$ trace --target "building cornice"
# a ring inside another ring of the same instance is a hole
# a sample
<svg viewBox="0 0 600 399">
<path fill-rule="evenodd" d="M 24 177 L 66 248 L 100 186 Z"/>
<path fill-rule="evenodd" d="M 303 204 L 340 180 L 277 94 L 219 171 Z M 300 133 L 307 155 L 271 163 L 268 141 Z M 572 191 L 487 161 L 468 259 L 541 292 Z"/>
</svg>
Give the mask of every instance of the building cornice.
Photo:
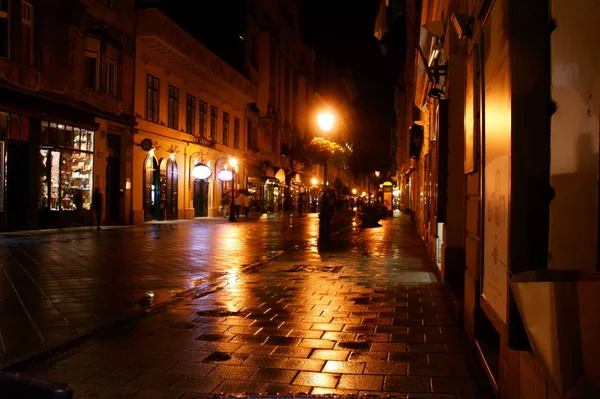
<svg viewBox="0 0 600 399">
<path fill-rule="evenodd" d="M 245 98 L 247 102 L 255 102 L 257 94 L 256 86 L 224 61 L 214 54 L 205 46 L 194 38 L 157 9 L 143 9 L 137 11 L 137 21 L 136 36 L 149 46 L 158 46 L 168 51 L 172 56 L 171 60 L 182 63 L 187 68 L 197 69 L 200 76 L 208 75 L 211 80 L 220 85 L 224 85 L 234 89 L 237 93 Z"/>
</svg>

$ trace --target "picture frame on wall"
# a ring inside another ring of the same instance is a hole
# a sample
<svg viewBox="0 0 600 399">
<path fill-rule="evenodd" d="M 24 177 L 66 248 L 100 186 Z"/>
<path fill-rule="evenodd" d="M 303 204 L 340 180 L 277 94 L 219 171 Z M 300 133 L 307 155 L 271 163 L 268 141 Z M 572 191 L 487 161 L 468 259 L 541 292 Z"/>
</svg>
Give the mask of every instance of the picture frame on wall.
<svg viewBox="0 0 600 399">
<path fill-rule="evenodd" d="M 475 90 L 476 82 L 475 70 L 476 64 L 476 49 L 474 49 L 469 56 L 466 62 L 465 83 L 465 98 L 464 131 L 465 146 L 464 161 L 464 173 L 468 174 L 476 171 L 476 154 L 477 150 L 476 141 L 476 88 Z"/>
</svg>

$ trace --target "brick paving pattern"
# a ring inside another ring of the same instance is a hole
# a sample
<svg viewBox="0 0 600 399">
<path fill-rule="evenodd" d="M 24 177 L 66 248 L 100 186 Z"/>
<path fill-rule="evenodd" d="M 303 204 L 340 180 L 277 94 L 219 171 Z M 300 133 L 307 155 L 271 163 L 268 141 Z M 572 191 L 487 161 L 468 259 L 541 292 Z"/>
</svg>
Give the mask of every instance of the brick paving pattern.
<svg viewBox="0 0 600 399">
<path fill-rule="evenodd" d="M 217 394 L 304 395 L 370 395 L 406 398 L 451 399 L 488 398 L 461 332 L 455 323 L 441 286 L 427 257 L 424 246 L 406 216 L 381 221 L 383 227 L 368 229 L 353 227 L 335 239 L 330 249 L 321 250 L 315 245 L 301 247 L 263 265 L 244 269 L 237 260 L 244 253 L 232 252 L 230 262 L 218 268 L 226 273 L 226 285 L 211 294 L 185 297 L 174 305 L 126 327 L 120 328 L 25 372 L 31 376 L 69 383 L 81 398 L 137 397 L 144 398 L 209 398 Z M 315 227 L 318 220 L 311 218 L 306 223 Z"/>
<path fill-rule="evenodd" d="M 241 218 L 239 222 L 233 224 L 224 219 L 208 219 L 149 224 L 121 229 L 106 228 L 101 231 L 72 229 L 62 234 L 46 234 L 37 231 L 32 236 L 16 235 L 0 235 L 0 367 L 125 318 L 151 305 L 171 300 L 174 294 L 213 283 L 227 275 L 229 269 L 258 262 L 294 246 L 316 238 L 317 231 L 309 219 L 289 223 L 289 217 L 276 216 L 257 220 Z M 147 292 L 154 293 L 151 304 Z"/>
</svg>

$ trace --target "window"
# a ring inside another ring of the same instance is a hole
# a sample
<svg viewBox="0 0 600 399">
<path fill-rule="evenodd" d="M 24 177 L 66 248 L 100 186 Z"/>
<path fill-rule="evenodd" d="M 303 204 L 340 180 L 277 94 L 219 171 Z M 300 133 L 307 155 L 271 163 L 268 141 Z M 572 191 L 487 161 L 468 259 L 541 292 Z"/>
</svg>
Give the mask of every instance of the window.
<svg viewBox="0 0 600 399">
<path fill-rule="evenodd" d="M 98 90 L 99 88 L 99 78 L 98 63 L 100 51 L 100 41 L 97 39 L 86 37 L 85 40 L 85 64 L 84 68 L 85 86 L 86 88 Z"/>
<path fill-rule="evenodd" d="M 159 79 L 153 76 L 148 74 L 147 77 L 147 87 L 146 110 L 146 119 L 155 123 L 158 123 L 159 105 Z"/>
<path fill-rule="evenodd" d="M 179 107 L 179 91 L 177 87 L 169 85 L 169 92 L 168 115 L 168 127 L 175 129 L 178 129 L 178 125 L 179 113 L 178 115 Z"/>
<path fill-rule="evenodd" d="M 238 118 L 234 118 L 233 146 L 235 149 L 239 149 L 240 139 L 240 119 Z"/>
<path fill-rule="evenodd" d="M 218 112 L 218 108 L 214 106 L 211 106 L 211 114 L 210 133 L 210 137 L 213 141 L 217 139 L 217 132 Z"/>
<path fill-rule="evenodd" d="M 227 146 L 229 146 L 229 131 L 230 117 L 229 113 L 225 112 L 223 112 L 223 144 Z"/>
<path fill-rule="evenodd" d="M 34 13 L 33 4 L 22 0 L 21 27 L 22 27 L 21 36 L 21 44 L 22 48 L 21 55 L 23 62 L 29 65 L 33 65 L 34 55 Z"/>
<path fill-rule="evenodd" d="M 247 123 L 247 147 L 253 150 L 256 151 L 258 150 L 258 133 L 256 125 L 251 123 L 249 120 Z"/>
<path fill-rule="evenodd" d="M 9 0 L 0 0 L 0 57 L 5 58 L 10 58 L 10 36 L 9 9 Z"/>
<path fill-rule="evenodd" d="M 207 112 L 208 104 L 204 101 L 200 101 L 200 135 L 203 137 L 207 137 Z"/>
<path fill-rule="evenodd" d="M 196 107 L 196 98 L 188 93 L 186 103 L 187 103 L 186 122 L 186 129 L 187 133 L 191 134 L 195 134 L 195 129 Z"/>
<path fill-rule="evenodd" d="M 40 187 L 38 205 L 40 209 L 53 211 L 66 210 L 77 210 L 78 204 L 77 198 L 80 194 L 82 199 L 80 206 L 84 209 L 91 210 L 91 197 L 93 169 L 94 132 L 86 129 L 47 121 L 41 121 L 41 147 L 39 152 L 40 160 Z"/>
<path fill-rule="evenodd" d="M 29 117 L 19 115 L 0 111 L 0 140 L 4 140 L 29 141 Z"/>
<path fill-rule="evenodd" d="M 105 71 L 105 89 L 107 93 L 116 96 L 117 94 L 117 71 L 116 67 L 117 63 L 117 50 L 111 45 L 106 45 Z"/>
</svg>

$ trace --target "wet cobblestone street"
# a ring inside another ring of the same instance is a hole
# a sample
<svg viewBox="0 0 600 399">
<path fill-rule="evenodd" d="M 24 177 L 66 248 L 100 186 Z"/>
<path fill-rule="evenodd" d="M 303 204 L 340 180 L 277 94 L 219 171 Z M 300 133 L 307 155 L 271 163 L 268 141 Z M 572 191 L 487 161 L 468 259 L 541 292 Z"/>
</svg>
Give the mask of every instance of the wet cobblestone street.
<svg viewBox="0 0 600 399">
<path fill-rule="evenodd" d="M 309 218 L 291 219 L 280 215 L 267 218 L 244 220 L 231 224 L 225 219 L 208 219 L 188 221 L 160 222 L 125 228 L 106 228 L 101 231 L 72 229 L 60 234 L 37 232 L 33 235 L 0 235 L 0 365 L 5 366 L 11 362 L 44 350 L 137 313 L 149 305 L 169 301 L 177 294 L 193 288 L 201 288 L 223 279 L 232 267 L 238 268 L 262 261 L 276 255 L 282 251 L 315 239 L 318 232 Z"/>
<path fill-rule="evenodd" d="M 423 245 L 407 216 L 388 218 L 377 228 L 351 227 L 335 238 L 329 249 L 319 249 L 314 241 L 318 220 L 311 216 L 299 222 L 283 220 L 255 228 L 254 235 L 225 234 L 232 240 L 243 240 L 245 245 L 222 255 L 221 262 L 212 269 L 222 274 L 220 285 L 215 289 L 183 297 L 174 304 L 125 326 L 120 327 L 26 371 L 26 375 L 67 383 L 74 387 L 77 396 L 87 398 L 132 397 L 149 398 L 209 398 L 216 394 L 308 395 L 368 395 L 439 399 L 488 398 L 478 382 L 480 376 L 447 303 L 444 292 Z M 151 248 L 147 255 L 138 254 L 134 269 L 143 266 L 142 257 L 153 257 L 196 228 L 192 226 L 187 233 Z M 284 255 L 249 267 L 241 266 L 279 250 L 288 249 Z M 186 260 L 200 262 L 201 254 L 184 254 L 173 252 L 173 264 Z M 173 269 L 159 272 L 167 279 Z M 261 225 L 259 220 L 239 229 Z M 251 249 L 262 242 L 270 244 Z M 223 244 L 221 237 L 213 245 Z"/>
</svg>

